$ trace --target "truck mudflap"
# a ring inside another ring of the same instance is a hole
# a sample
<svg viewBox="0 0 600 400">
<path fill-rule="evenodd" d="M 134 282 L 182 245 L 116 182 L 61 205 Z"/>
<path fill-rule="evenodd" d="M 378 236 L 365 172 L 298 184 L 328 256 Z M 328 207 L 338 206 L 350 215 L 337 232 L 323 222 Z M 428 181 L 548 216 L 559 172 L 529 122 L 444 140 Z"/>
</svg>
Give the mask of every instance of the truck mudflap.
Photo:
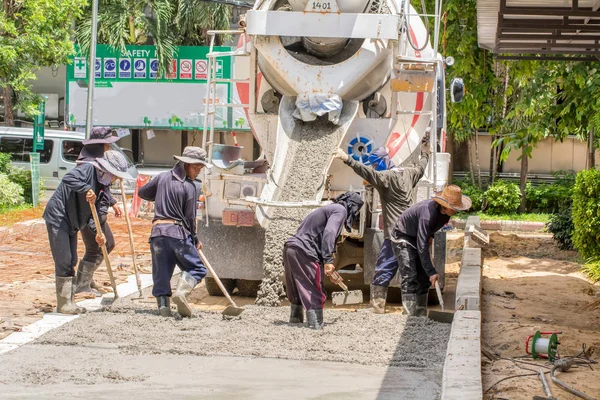
<svg viewBox="0 0 600 400">
<path fill-rule="evenodd" d="M 263 251 L 265 243 L 264 229 L 259 226 L 246 227 L 226 226 L 220 220 L 211 219 L 209 228 L 200 223 L 198 227 L 198 236 L 203 245 L 203 251 L 217 274 L 223 279 L 262 280 Z"/>
</svg>

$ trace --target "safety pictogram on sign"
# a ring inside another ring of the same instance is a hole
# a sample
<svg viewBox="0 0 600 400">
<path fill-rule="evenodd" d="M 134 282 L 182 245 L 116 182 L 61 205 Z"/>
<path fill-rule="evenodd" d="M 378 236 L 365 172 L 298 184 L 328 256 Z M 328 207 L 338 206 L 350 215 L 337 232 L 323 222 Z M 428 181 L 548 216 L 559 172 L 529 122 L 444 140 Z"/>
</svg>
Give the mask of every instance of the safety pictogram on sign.
<svg viewBox="0 0 600 400">
<path fill-rule="evenodd" d="M 187 59 L 184 59 L 180 60 L 180 76 L 179 74 L 180 79 L 192 79 L 192 60 Z"/>
<path fill-rule="evenodd" d="M 168 67 L 168 71 L 165 72 L 165 78 L 168 79 L 176 79 L 177 77 L 178 66 L 177 65 L 177 60 L 173 59 Z"/>
<path fill-rule="evenodd" d="M 195 61 L 195 79 L 207 79 L 207 60 L 203 59 L 201 59 Z"/>
</svg>

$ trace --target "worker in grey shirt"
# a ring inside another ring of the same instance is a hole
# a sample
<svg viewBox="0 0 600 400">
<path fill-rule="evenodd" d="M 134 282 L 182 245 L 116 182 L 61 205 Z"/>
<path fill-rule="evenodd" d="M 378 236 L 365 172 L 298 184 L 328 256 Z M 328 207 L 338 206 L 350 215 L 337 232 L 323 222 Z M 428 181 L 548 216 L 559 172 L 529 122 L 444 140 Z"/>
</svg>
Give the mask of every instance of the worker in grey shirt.
<svg viewBox="0 0 600 400">
<path fill-rule="evenodd" d="M 384 240 L 376 261 L 375 272 L 371 286 L 371 304 L 375 313 L 384 313 L 388 287 L 398 270 L 398 264 L 390 241 L 392 228 L 399 217 L 411 205 L 416 186 L 423 175 L 431 153 L 427 133 L 421 147 L 421 157 L 417 166 L 404 168 L 394 166 L 384 148 L 377 149 L 369 158 L 372 166 L 367 166 L 353 159 L 341 149 L 336 150 L 334 157 L 342 160 L 378 191 L 382 205 L 384 232 Z"/>
<path fill-rule="evenodd" d="M 326 297 L 323 281 L 323 275 L 331 276 L 335 269 L 333 261 L 337 238 L 345 227 L 348 231 L 352 230 L 352 225 L 359 217 L 363 202 L 359 195 L 354 192 L 347 192 L 335 198 L 333 203 L 311 212 L 302 222 L 295 235 L 288 240 L 284 247 L 284 264 L 287 296 L 291 304 L 290 323 L 303 323 L 303 308 L 306 309 L 308 327 L 314 329 L 321 329 L 323 325 L 323 308 Z M 332 278 L 333 283 L 339 282 Z"/>
<path fill-rule="evenodd" d="M 463 195 L 459 186 L 449 185 L 441 192 L 436 193 L 432 199 L 422 201 L 407 209 L 400 217 L 394 226 L 391 239 L 394 251 L 400 267 L 402 300 L 403 306 L 406 314 L 416 316 L 426 316 L 429 287 L 439 280 L 439 276 L 432 262 L 429 246 L 435 233 L 445 225 L 456 212 L 467 210 L 471 207 L 471 201 L 469 197 Z"/>
<path fill-rule="evenodd" d="M 170 299 L 172 294 L 170 282 L 176 265 L 183 271 L 178 282 L 176 291 L 173 295 L 173 300 L 177 306 L 179 314 L 185 317 L 192 317 L 192 312 L 186 298 L 208 273 L 197 251 L 203 247 L 196 234 L 196 221 L 197 203 L 199 198 L 198 189 L 194 181 L 204 167 L 211 168 L 212 166 L 206 159 L 206 151 L 198 147 L 187 146 L 184 150 L 182 156 L 173 156 L 178 161 L 171 171 L 163 172 L 139 189 L 138 194 L 141 199 L 155 202 L 154 217 L 150 240 L 152 256 L 153 296 L 157 299 L 158 313 L 164 317 L 171 316 Z"/>
</svg>

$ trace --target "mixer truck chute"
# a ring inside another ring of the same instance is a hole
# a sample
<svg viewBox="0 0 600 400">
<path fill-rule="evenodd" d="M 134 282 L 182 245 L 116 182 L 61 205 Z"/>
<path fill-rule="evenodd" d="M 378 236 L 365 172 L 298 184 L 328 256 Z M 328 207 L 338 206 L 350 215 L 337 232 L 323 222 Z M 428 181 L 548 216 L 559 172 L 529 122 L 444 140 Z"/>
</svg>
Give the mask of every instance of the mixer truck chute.
<svg viewBox="0 0 600 400">
<path fill-rule="evenodd" d="M 359 191 L 368 204 L 363 209 L 360 221 L 338 246 L 335 266 L 354 276 L 350 283 L 368 284 L 373 273 L 375 258 L 382 240 L 381 213 L 377 193 L 365 187 L 361 178 L 332 158 L 331 153 L 339 147 L 361 162 L 368 163 L 368 154 L 384 145 L 396 166 L 416 162 L 420 143 L 428 127 L 433 128 L 432 149 L 445 150 L 445 62 L 430 43 L 428 29 L 407 0 L 258 0 L 242 21 L 238 49 L 227 53 L 208 53 L 208 80 L 203 145 L 219 166 L 205 173 L 203 188 L 206 198 L 206 214 L 198 233 L 217 273 L 244 294 L 253 295 L 260 280 L 265 287 L 269 281 L 277 287 L 271 295 L 281 296 L 282 286 L 276 284 L 280 271 L 263 269 L 263 265 L 280 263 L 282 243 L 296 229 L 299 222 L 311 209 L 327 203 L 339 193 L 351 190 Z M 214 143 L 215 96 L 219 85 L 228 81 L 215 78 L 216 59 L 225 55 L 234 55 L 234 83 L 254 136 L 261 147 L 261 159 L 252 161 L 239 160 L 239 152 Z M 447 183 L 449 154 L 435 152 L 419 190 L 423 199 Z M 458 99 L 460 90 L 453 88 L 452 95 Z M 438 6 L 435 27 L 440 27 Z M 213 45 L 215 35 L 228 32 L 211 32 Z"/>
</svg>

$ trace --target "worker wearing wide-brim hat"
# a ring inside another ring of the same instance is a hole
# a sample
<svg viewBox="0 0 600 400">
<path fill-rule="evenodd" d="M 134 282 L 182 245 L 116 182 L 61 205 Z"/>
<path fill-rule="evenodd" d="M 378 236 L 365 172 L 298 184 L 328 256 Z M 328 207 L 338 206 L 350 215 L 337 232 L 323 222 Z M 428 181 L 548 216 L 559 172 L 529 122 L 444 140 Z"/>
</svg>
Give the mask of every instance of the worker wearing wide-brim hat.
<svg viewBox="0 0 600 400">
<path fill-rule="evenodd" d="M 99 198 L 99 194 L 118 178 L 127 179 L 133 179 L 127 172 L 125 156 L 113 150 L 105 153 L 105 158 L 96 158 L 95 163 L 81 163 L 63 177 L 59 185 L 47 204 L 43 216 L 47 226 L 50 247 L 55 265 L 57 304 L 57 312 L 68 314 L 78 314 L 86 312 L 85 308 L 77 306 L 73 301 L 74 289 L 74 268 L 77 263 L 77 232 L 88 225 L 90 225 L 98 245 L 102 246 L 105 242 L 104 236 L 100 233 L 96 233 L 90 202 L 95 204 Z"/>
<path fill-rule="evenodd" d="M 190 293 L 205 276 L 207 271 L 197 251 L 203 247 L 197 236 L 196 225 L 197 204 L 199 196 L 197 187 L 194 182 L 204 167 L 211 168 L 211 164 L 207 162 L 207 152 L 201 148 L 189 146 L 184 149 L 182 156 L 173 156 L 178 161 L 171 171 L 163 172 L 139 189 L 138 193 L 141 198 L 155 203 L 153 224 L 150 239 L 152 257 L 153 295 L 157 300 L 158 314 L 167 317 L 171 315 L 170 306 L 171 294 L 180 315 L 191 318 L 192 312 L 187 300 Z M 176 265 L 183 271 L 178 282 L 176 291 L 172 294 L 170 282 Z"/>
<path fill-rule="evenodd" d="M 81 230 L 82 239 L 85 246 L 85 253 L 78 265 L 75 285 L 76 285 L 75 293 L 92 293 L 97 296 L 101 296 L 104 289 L 93 281 L 93 275 L 103 261 L 103 254 L 95 239 L 96 233 L 87 226 Z M 97 166 L 97 158 L 104 157 L 105 152 L 110 150 L 110 144 L 114 143 L 119 140 L 118 136 L 113 135 L 114 131 L 111 127 L 95 127 L 91 129 L 90 137 L 82 142 L 84 145 L 76 162 L 78 164 L 87 163 Z M 109 185 L 100 194 L 96 203 L 98 216 L 103 234 L 104 234 L 107 253 L 110 254 L 114 248 L 115 242 L 113 234 L 107 221 L 108 213 L 109 208 L 113 208 L 116 217 L 121 217 L 123 213 L 117 202 L 113 197 Z"/>
<path fill-rule="evenodd" d="M 469 197 L 462 195 L 461 188 L 455 185 L 448 185 L 442 192 L 438 192 L 429 200 L 422 201 L 407 209 L 399 218 L 394 226 L 392 233 L 392 240 L 394 251 L 400 265 L 402 301 L 405 313 L 414 316 L 426 316 L 429 287 L 439 280 L 439 276 L 432 262 L 429 247 L 434 234 L 445 225 L 456 212 L 463 211 L 470 209 L 472 203 Z"/>
</svg>

